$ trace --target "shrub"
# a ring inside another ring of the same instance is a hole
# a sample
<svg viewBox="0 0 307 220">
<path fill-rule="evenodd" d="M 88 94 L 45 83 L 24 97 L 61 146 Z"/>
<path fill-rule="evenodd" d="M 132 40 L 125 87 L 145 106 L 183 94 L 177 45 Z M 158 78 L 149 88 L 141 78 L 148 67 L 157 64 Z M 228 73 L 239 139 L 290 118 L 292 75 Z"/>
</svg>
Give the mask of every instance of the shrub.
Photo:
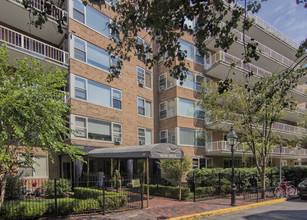
<svg viewBox="0 0 307 220">
<path fill-rule="evenodd" d="M 69 193 L 71 190 L 71 186 L 69 180 L 65 179 L 61 179 L 56 181 L 57 192 L 57 196 L 64 197 L 68 195 L 68 191 Z M 49 180 L 44 183 L 43 184 L 43 189 L 44 187 L 46 191 L 44 192 L 48 195 L 46 196 L 54 197 L 55 193 L 54 182 L 54 180 Z"/>
<path fill-rule="evenodd" d="M 87 199 L 92 198 L 96 199 L 103 196 L 103 190 L 94 189 L 81 187 L 75 187 L 74 190 L 74 198 L 79 199 Z M 105 191 L 105 195 L 108 196 L 112 196 L 114 197 L 119 196 L 119 197 L 123 194 L 115 192 L 111 192 Z"/>
<path fill-rule="evenodd" d="M 17 177 L 13 177 L 7 178 L 6 183 L 5 197 L 5 201 L 12 200 L 19 200 L 23 195 L 24 190 L 23 187 L 23 182 L 16 176 Z"/>
</svg>

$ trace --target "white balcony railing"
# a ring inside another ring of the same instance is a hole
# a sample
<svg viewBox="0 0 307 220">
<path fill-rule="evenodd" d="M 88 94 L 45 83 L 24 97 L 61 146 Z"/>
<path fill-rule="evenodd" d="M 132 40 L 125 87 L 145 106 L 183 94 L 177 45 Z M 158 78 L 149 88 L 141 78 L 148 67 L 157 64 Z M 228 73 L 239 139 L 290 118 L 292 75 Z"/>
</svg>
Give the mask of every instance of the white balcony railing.
<svg viewBox="0 0 307 220">
<path fill-rule="evenodd" d="M 276 133 L 276 131 L 290 133 L 295 133 L 301 135 L 306 135 L 307 133 L 307 129 L 302 127 L 294 126 L 290 125 L 277 122 L 273 124 L 272 127 L 275 131 Z"/>
<path fill-rule="evenodd" d="M 287 43 L 296 49 L 299 47 L 299 44 L 297 43 L 289 37 L 284 34 L 280 31 L 267 22 L 262 19 L 256 15 L 250 12 L 248 12 L 248 16 L 252 18 L 254 18 L 254 23 L 261 27 L 262 28 L 266 31 L 267 31 L 283 41 Z M 225 2 L 228 6 L 228 2 L 226 1 Z M 237 4 L 240 6 L 242 5 Z"/>
<path fill-rule="evenodd" d="M 68 63 L 68 53 L 62 50 L 32 38 L 7 28 L 0 25 L 0 41 L 4 42 L 10 46 L 15 47 L 13 48 L 19 49 L 33 55 L 52 61 L 62 64 L 67 65 Z"/>
<path fill-rule="evenodd" d="M 298 92 L 304 94 L 302 95 L 307 95 L 307 91 L 305 87 L 302 86 L 298 86 L 293 89 Z"/>
<path fill-rule="evenodd" d="M 59 20 L 64 21 L 65 24 L 67 24 L 67 12 L 64 10 L 54 5 L 52 5 L 51 8 L 51 12 L 50 16 L 48 13 L 48 16 L 55 20 Z M 45 12 L 45 4 L 51 4 L 46 2 L 42 0 L 28 0 L 30 5 L 31 3 L 32 5 L 32 7 L 37 10 L 44 12 Z M 22 5 L 22 7 L 24 7 L 22 2 L 24 1 L 22 0 L 10 0 Z"/>
<path fill-rule="evenodd" d="M 210 146 L 206 148 L 207 152 L 229 152 L 231 151 L 231 147 L 229 145 L 227 141 L 215 141 L 217 142 L 212 142 L 207 145 Z M 307 149 L 292 148 L 286 147 L 282 147 L 282 154 L 285 155 L 290 155 L 303 156 L 307 155 Z M 235 148 L 236 152 L 251 152 L 249 149 L 249 148 L 246 143 L 239 143 Z M 280 154 L 280 150 L 279 146 L 275 146 L 277 147 L 274 147 L 272 153 L 275 154 Z"/>
</svg>

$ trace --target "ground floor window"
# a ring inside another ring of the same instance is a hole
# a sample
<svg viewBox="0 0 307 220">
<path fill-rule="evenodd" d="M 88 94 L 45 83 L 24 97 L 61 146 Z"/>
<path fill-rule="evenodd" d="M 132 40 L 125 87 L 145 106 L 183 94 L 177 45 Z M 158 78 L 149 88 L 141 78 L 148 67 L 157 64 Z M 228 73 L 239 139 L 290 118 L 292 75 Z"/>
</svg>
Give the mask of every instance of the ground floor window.
<svg viewBox="0 0 307 220">
<path fill-rule="evenodd" d="M 44 178 L 48 177 L 48 160 L 47 156 L 43 155 L 34 155 L 32 159 L 33 159 L 34 163 L 33 162 L 32 166 L 23 166 L 19 167 L 18 172 L 19 176 L 22 177 L 35 177 L 39 178 L 40 177 L 44 177 Z M 24 161 L 25 160 L 25 156 L 21 154 L 19 154 L 19 159 L 20 161 Z"/>
<path fill-rule="evenodd" d="M 224 161 L 224 168 L 231 168 L 232 166 L 232 159 L 230 158 L 225 158 Z M 234 167 L 237 168 L 243 167 L 242 159 L 236 158 L 234 160 Z"/>
<path fill-rule="evenodd" d="M 199 168 L 197 169 L 206 168 L 213 168 L 213 158 L 192 158 L 192 169 L 196 169 Z"/>
</svg>

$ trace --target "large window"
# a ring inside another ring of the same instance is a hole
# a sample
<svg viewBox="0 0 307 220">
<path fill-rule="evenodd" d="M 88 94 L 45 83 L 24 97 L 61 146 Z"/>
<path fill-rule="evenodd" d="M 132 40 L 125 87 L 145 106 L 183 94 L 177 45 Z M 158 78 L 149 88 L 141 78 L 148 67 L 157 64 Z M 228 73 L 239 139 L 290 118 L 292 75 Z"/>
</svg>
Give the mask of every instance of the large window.
<svg viewBox="0 0 307 220">
<path fill-rule="evenodd" d="M 122 99 L 121 91 L 95 82 L 90 80 L 75 76 L 75 86 L 74 90 L 75 98 L 86 100 L 92 103 L 108 107 L 119 109 L 121 109 L 122 103 L 121 105 Z"/>
<path fill-rule="evenodd" d="M 185 80 L 183 82 L 182 86 L 186 88 L 192 89 L 198 91 L 202 90 L 201 89 L 201 85 L 204 79 L 204 76 L 199 75 L 192 72 L 187 72 L 187 76 Z"/>
<path fill-rule="evenodd" d="M 195 101 L 179 98 L 179 115 L 181 116 L 195 118 L 200 119 L 204 119 L 204 111 L 203 111 L 201 106 Z"/>
<path fill-rule="evenodd" d="M 170 100 L 160 103 L 159 109 L 160 113 L 160 119 L 162 119 L 172 117 L 176 115 L 176 99 L 171 99 L 173 100 Z"/>
<path fill-rule="evenodd" d="M 160 143 L 167 143 L 176 144 L 176 142 L 175 129 L 170 129 L 166 130 L 160 131 Z"/>
<path fill-rule="evenodd" d="M 204 133 L 204 131 L 202 130 L 196 130 L 188 128 L 179 128 L 179 139 L 180 145 L 198 146 L 205 146 Z"/>
<path fill-rule="evenodd" d="M 204 64 L 204 59 L 201 55 L 196 47 L 192 44 L 187 42 L 180 39 L 179 41 L 181 48 L 181 50 L 186 51 L 187 59 L 188 59 L 201 64 Z"/>
<path fill-rule="evenodd" d="M 74 0 L 73 3 L 73 18 L 84 24 L 107 37 L 110 37 L 110 30 L 108 26 L 111 20 L 100 12 L 96 10 L 90 6 L 84 6 L 84 4 L 79 0 Z"/>
<path fill-rule="evenodd" d="M 194 169 L 199 168 L 197 169 L 208 168 L 213 168 L 213 159 L 211 158 L 192 158 L 192 168 Z"/>
<path fill-rule="evenodd" d="M 152 88 L 152 80 L 151 76 L 152 76 L 151 72 L 148 71 L 140 67 L 137 67 L 137 78 L 138 84 L 142 84 L 144 86 L 148 88 Z"/>
<path fill-rule="evenodd" d="M 224 168 L 231 168 L 232 166 L 232 159 L 230 158 L 225 158 L 224 161 Z M 243 167 L 242 159 L 239 159 L 235 158 L 234 161 L 234 167 L 237 168 Z"/>
<path fill-rule="evenodd" d="M 96 140 L 111 142 L 115 140 L 115 138 L 121 138 L 122 136 L 122 131 L 121 124 L 104 120 L 102 120 L 71 115 L 73 123 L 73 129 L 75 132 L 75 137 Z"/>
<path fill-rule="evenodd" d="M 41 155 L 36 155 L 32 158 L 34 162 L 32 165 L 33 166 L 25 166 L 19 167 L 18 172 L 19 176 L 22 177 L 46 177 L 44 178 L 48 177 L 48 160 L 47 156 Z M 25 156 L 21 154 L 18 155 L 20 161 L 25 161 Z"/>
<path fill-rule="evenodd" d="M 152 131 L 151 129 L 139 128 L 138 129 L 138 143 L 139 145 L 152 144 Z"/>
<path fill-rule="evenodd" d="M 152 117 L 152 102 L 143 98 L 138 97 L 137 101 L 138 105 L 138 114 L 141 115 L 149 117 Z"/>
<path fill-rule="evenodd" d="M 110 71 L 110 67 L 114 65 L 115 67 L 119 59 L 117 58 L 111 58 L 111 57 L 108 53 L 108 52 L 92 44 L 82 40 L 76 37 L 74 37 L 74 58 L 83 62 L 85 62 L 98 68 L 102 69 L 106 71 Z"/>
<path fill-rule="evenodd" d="M 164 73 L 159 76 L 159 90 L 162 91 L 170 88 L 176 85 L 176 81 L 171 75 L 170 77 L 170 73 L 166 72 L 168 73 Z"/>
<path fill-rule="evenodd" d="M 150 43 L 143 39 L 139 37 L 137 37 L 137 44 L 142 45 L 143 45 L 143 49 L 146 50 L 148 49 L 146 48 L 151 48 L 151 47 Z M 151 54 L 149 51 L 146 55 L 146 58 L 149 59 L 151 58 Z"/>
</svg>

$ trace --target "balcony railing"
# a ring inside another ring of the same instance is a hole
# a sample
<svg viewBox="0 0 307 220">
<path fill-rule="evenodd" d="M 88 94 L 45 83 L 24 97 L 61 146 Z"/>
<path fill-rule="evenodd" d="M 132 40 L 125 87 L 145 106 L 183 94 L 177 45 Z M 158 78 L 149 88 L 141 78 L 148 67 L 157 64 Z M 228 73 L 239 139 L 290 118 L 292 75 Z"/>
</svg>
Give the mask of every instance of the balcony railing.
<svg viewBox="0 0 307 220">
<path fill-rule="evenodd" d="M 301 86 L 298 86 L 294 88 L 294 90 L 305 95 L 307 95 L 307 92 L 305 87 Z"/>
<path fill-rule="evenodd" d="M 265 30 L 269 32 L 278 38 L 287 43 L 296 49 L 299 47 L 299 44 L 298 44 L 293 40 L 289 37 L 284 34 L 280 31 L 267 22 L 262 19 L 256 15 L 250 12 L 248 12 L 248 16 L 252 18 L 254 18 L 254 23 L 261 27 Z M 228 6 L 228 2 L 226 1 L 225 2 Z M 237 4 L 240 6 L 242 5 Z"/>
<path fill-rule="evenodd" d="M 62 50 L 32 38 L 12 30 L 7 28 L 0 25 L 0 41 L 4 42 L 10 46 L 33 55 L 52 61 L 62 64 L 67 65 L 68 63 L 68 53 Z"/>
<path fill-rule="evenodd" d="M 215 141 L 217 142 L 212 142 L 207 145 L 211 147 L 208 147 L 206 148 L 207 152 L 229 152 L 231 151 L 231 147 L 229 145 L 227 141 Z M 286 147 L 282 147 L 282 154 L 285 155 L 292 155 L 303 156 L 307 155 L 307 149 L 292 148 Z M 251 152 L 249 148 L 246 143 L 239 143 L 235 148 L 236 152 Z M 272 153 L 275 154 L 280 154 L 280 150 L 279 146 L 277 146 L 273 149 Z"/>
<path fill-rule="evenodd" d="M 275 131 L 285 132 L 290 133 L 294 133 L 302 135 L 306 135 L 307 133 L 307 129 L 302 127 L 294 126 L 290 125 L 277 122 L 273 124 L 272 127 Z"/>
<path fill-rule="evenodd" d="M 65 24 L 67 24 L 67 12 L 64 10 L 54 5 L 52 5 L 51 8 L 51 12 L 50 16 L 48 13 L 48 16 L 55 20 L 59 20 L 64 21 Z M 29 5 L 32 5 L 33 8 L 42 12 L 45 12 L 45 5 L 51 3 L 46 3 L 45 1 L 41 0 L 27 0 L 29 1 Z M 10 0 L 22 5 L 22 7 L 24 7 L 22 2 L 24 1 L 22 0 Z"/>
</svg>

